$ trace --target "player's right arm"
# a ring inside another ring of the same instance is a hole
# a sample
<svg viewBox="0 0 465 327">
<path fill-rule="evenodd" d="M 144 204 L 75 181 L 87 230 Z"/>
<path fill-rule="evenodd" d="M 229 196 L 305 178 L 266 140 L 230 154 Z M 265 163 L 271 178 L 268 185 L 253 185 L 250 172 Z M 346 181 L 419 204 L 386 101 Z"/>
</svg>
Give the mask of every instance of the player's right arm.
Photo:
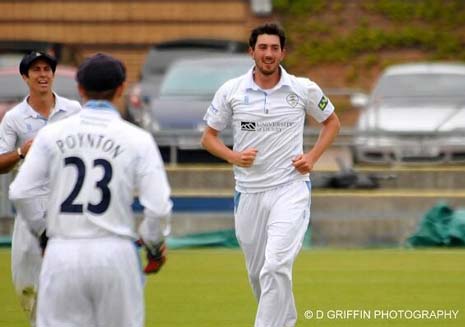
<svg viewBox="0 0 465 327">
<path fill-rule="evenodd" d="M 24 158 L 29 150 L 33 140 L 32 139 L 25 142 L 19 148 L 12 151 L 0 154 L 0 174 L 5 174 L 10 172 L 16 165 L 20 160 L 24 159 Z"/>
<path fill-rule="evenodd" d="M 232 150 L 224 144 L 222 140 L 219 137 L 219 131 L 209 126 L 207 126 L 204 131 L 201 140 L 202 147 L 212 154 L 234 165 L 242 167 L 248 167 L 252 166 L 257 154 L 257 149 L 253 148 L 248 148 L 240 152 Z"/>
<path fill-rule="evenodd" d="M 248 148 L 242 151 L 234 151 L 225 145 L 219 136 L 219 133 L 231 124 L 233 113 L 230 98 L 237 88 L 237 80 L 233 79 L 228 81 L 219 88 L 214 97 L 204 117 L 207 126 L 206 127 L 201 138 L 201 143 L 202 147 L 215 156 L 224 160 L 231 164 L 242 167 L 248 167 L 252 166 L 257 154 L 257 149 L 253 148 Z"/>
<path fill-rule="evenodd" d="M 18 128 L 14 121 L 14 113 L 9 110 L 4 117 L 0 125 L 0 174 L 4 174 L 10 172 L 28 151 L 31 144 L 32 140 L 25 142 L 19 149 L 15 148 L 18 138 Z"/>
</svg>

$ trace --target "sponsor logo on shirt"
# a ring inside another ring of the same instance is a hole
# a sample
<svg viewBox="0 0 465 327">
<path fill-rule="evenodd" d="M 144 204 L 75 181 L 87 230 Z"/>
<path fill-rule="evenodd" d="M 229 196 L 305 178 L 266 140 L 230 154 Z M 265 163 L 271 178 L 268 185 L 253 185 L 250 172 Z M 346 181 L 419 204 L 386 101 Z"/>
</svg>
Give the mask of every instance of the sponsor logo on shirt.
<svg viewBox="0 0 465 327">
<path fill-rule="evenodd" d="M 211 104 L 209 107 L 209 111 L 210 111 L 215 114 L 219 113 L 218 112 L 218 109 L 216 108 Z"/>
<path fill-rule="evenodd" d="M 242 131 L 265 132 L 280 132 L 286 129 L 295 125 L 295 122 L 249 122 L 241 121 L 241 129 Z"/>
<path fill-rule="evenodd" d="M 294 108 L 295 107 L 296 107 L 299 101 L 299 100 L 298 96 L 294 93 L 291 93 L 287 95 L 286 100 L 289 105 Z"/>
<path fill-rule="evenodd" d="M 318 107 L 323 111 L 326 107 L 328 103 L 328 99 L 323 95 L 319 103 L 318 102 Z"/>
<path fill-rule="evenodd" d="M 241 130 L 244 131 L 256 131 L 256 122 L 249 122 L 241 121 Z"/>
</svg>

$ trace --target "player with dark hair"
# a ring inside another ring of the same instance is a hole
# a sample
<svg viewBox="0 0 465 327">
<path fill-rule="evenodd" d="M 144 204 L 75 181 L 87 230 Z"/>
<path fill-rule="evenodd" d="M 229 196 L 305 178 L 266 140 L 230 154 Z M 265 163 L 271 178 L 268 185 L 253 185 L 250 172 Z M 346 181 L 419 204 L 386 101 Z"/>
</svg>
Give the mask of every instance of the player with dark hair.
<svg viewBox="0 0 465 327">
<path fill-rule="evenodd" d="M 78 102 L 60 96 L 53 92 L 53 85 L 57 63 L 55 58 L 43 52 L 34 51 L 25 55 L 20 62 L 19 71 L 29 90 L 28 96 L 22 101 L 5 114 L 0 126 L 0 173 L 8 173 L 27 155 L 33 139 L 38 131 L 47 124 L 60 120 L 78 112 L 81 108 Z M 12 273 L 13 281 L 23 309 L 28 315 L 32 326 L 34 326 L 37 293 L 39 274 L 42 261 L 41 251 L 36 238 L 32 235 L 23 218 L 19 213 L 15 220 L 12 239 Z M 39 200 L 38 205 L 42 207 L 45 203 Z"/>
<path fill-rule="evenodd" d="M 301 78 L 288 74 L 280 64 L 285 55 L 285 33 L 277 24 L 265 24 L 254 29 L 250 35 L 249 52 L 256 64 L 246 74 L 226 82 L 217 92 L 204 118 L 207 125 L 202 137 L 202 144 L 209 152 L 233 164 L 236 183 L 235 206 L 235 219 L 236 235 L 244 253 L 250 282 L 258 304 L 255 327 L 291 327 L 295 325 L 297 317 L 292 288 L 292 270 L 294 261 L 301 248 L 310 217 L 310 183 L 309 174 L 320 157 L 333 141 L 338 133 L 340 124 L 333 106 L 317 84 L 306 78 Z M 303 130 L 307 114 L 321 123 L 322 127 L 318 140 L 308 152 L 303 153 Z M 234 145 L 232 150 L 225 146 L 219 137 L 220 132 L 231 123 L 234 134 Z"/>
<path fill-rule="evenodd" d="M 168 217 L 171 212 L 170 188 L 158 149 L 151 135 L 145 131 L 123 120 L 115 107 L 115 103 L 124 94 L 126 71 L 122 62 L 108 55 L 98 54 L 84 61 L 79 68 L 77 75 L 79 91 L 85 102 L 83 109 L 79 114 L 44 128 L 39 132 L 24 163 L 10 188 L 10 199 L 14 201 L 20 213 L 26 217 L 29 226 L 46 247 L 40 279 L 37 320 L 38 327 L 86 326 L 141 327 L 144 323 L 143 277 L 134 241 L 140 239 L 147 249 L 149 262 L 146 268 L 147 273 L 158 271 L 165 260 L 163 232 L 159 220 Z M 144 208 L 144 219 L 137 230 L 131 206 L 136 191 Z M 34 204 L 34 199 L 40 195 L 48 199 L 46 207 L 38 209 Z M 50 191 L 44 190 L 43 186 L 50 183 Z"/>
</svg>

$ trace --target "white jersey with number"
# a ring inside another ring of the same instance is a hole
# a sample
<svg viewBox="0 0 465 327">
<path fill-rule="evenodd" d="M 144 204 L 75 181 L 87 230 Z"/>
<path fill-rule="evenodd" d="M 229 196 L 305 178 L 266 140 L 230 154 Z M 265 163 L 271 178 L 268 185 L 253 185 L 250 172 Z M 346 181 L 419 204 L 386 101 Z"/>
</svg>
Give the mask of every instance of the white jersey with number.
<svg viewBox="0 0 465 327">
<path fill-rule="evenodd" d="M 292 165 L 292 159 L 296 156 L 303 153 L 303 131 L 307 113 L 319 122 L 323 122 L 333 113 L 334 107 L 317 84 L 306 78 L 299 78 L 289 74 L 281 67 L 281 77 L 279 83 L 272 89 L 264 90 L 257 86 L 253 79 L 253 68 L 244 75 L 226 82 L 217 92 L 204 118 L 208 125 L 218 131 L 224 130 L 228 125 L 232 125 L 235 151 L 241 151 L 254 146 L 258 151 L 256 158 L 252 167 L 246 168 L 234 166 L 234 173 L 236 181 L 236 190 L 245 193 L 251 193 L 262 192 L 290 182 L 309 179 L 309 174 L 301 175 Z"/>
<path fill-rule="evenodd" d="M 161 157 L 152 136 L 145 131 L 122 120 L 117 111 L 111 108 L 98 106 L 94 108 L 85 108 L 78 114 L 70 118 L 46 127 L 39 132 L 22 167 L 15 180 L 10 187 L 10 198 L 27 204 L 27 199 L 48 195 L 47 215 L 47 235 L 51 238 L 94 238 L 112 236 L 134 239 L 138 238 L 131 206 L 135 192 L 138 190 L 141 204 L 145 207 L 145 217 L 148 224 L 157 222 L 159 218 L 169 216 L 171 209 L 170 190 Z M 145 239 L 156 239 L 159 232 L 149 228 Z M 29 214 L 30 220 L 38 220 L 43 213 L 37 212 Z M 50 194 L 43 186 L 50 182 Z"/>
<path fill-rule="evenodd" d="M 36 197 L 47 197 L 46 216 L 47 234 L 50 238 L 45 253 L 40 279 L 37 326 L 94 326 L 101 324 L 118 327 L 144 326 L 143 278 L 140 264 L 133 240 L 141 236 L 147 245 L 159 241 L 162 236 L 158 219 L 168 217 L 171 211 L 170 189 L 159 151 L 151 135 L 145 131 L 121 119 L 119 113 L 107 101 L 89 101 L 80 113 L 70 118 L 44 128 L 39 132 L 15 180 L 10 187 L 10 197 L 27 220 L 29 227 L 37 233 L 44 227 L 44 211 L 36 208 Z M 141 203 L 145 208 L 143 221 L 138 233 L 132 210 L 133 198 L 137 190 Z"/>
</svg>

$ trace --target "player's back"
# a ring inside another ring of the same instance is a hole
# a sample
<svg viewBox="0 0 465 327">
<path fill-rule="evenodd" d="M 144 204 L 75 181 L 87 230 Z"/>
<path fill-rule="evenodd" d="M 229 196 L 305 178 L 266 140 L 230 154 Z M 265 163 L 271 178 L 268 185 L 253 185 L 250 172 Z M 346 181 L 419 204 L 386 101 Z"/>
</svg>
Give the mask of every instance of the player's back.
<svg viewBox="0 0 465 327">
<path fill-rule="evenodd" d="M 148 133 L 122 120 L 117 112 L 111 109 L 85 108 L 77 115 L 47 127 L 40 135 L 40 145 L 47 148 L 49 155 L 51 168 L 50 183 L 50 199 L 47 210 L 47 232 L 49 237 L 78 238 L 99 237 L 113 235 L 136 238 L 135 225 L 131 208 L 135 190 L 144 175 L 153 169 L 162 167 L 160 156 L 152 138 Z"/>
</svg>

